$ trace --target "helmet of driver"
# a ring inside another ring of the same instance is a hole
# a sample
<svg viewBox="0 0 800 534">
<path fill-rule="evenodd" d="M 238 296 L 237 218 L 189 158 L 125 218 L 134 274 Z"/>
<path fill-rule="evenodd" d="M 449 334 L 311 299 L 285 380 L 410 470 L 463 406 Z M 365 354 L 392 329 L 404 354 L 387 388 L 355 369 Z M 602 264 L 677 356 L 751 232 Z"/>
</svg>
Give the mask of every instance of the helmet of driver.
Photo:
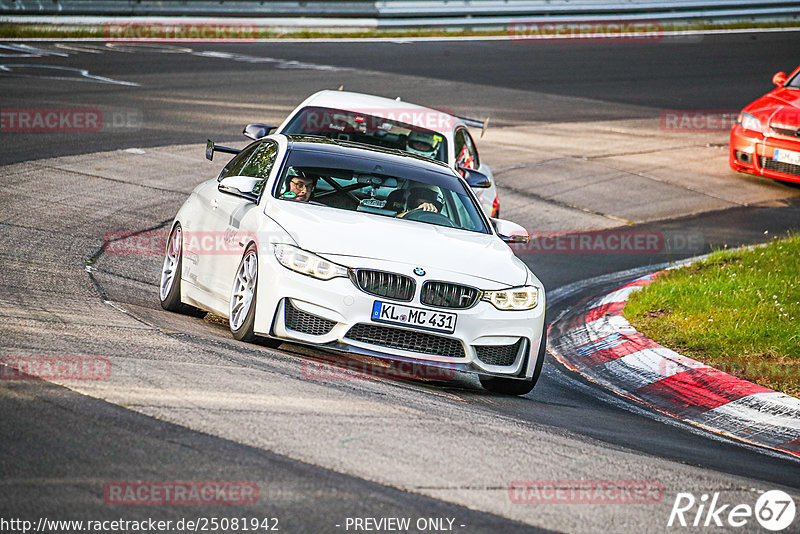
<svg viewBox="0 0 800 534">
<path fill-rule="evenodd" d="M 407 152 L 429 158 L 434 159 L 438 150 L 438 147 L 440 136 L 436 135 L 431 132 L 415 131 L 411 131 L 408 136 L 407 143 Z"/>
<path fill-rule="evenodd" d="M 424 203 L 429 203 L 436 207 L 436 211 L 441 211 L 444 204 L 443 200 L 443 196 L 440 190 L 435 186 L 427 184 L 420 184 L 409 189 L 407 204 L 407 209 L 412 210 L 417 208 Z"/>
</svg>

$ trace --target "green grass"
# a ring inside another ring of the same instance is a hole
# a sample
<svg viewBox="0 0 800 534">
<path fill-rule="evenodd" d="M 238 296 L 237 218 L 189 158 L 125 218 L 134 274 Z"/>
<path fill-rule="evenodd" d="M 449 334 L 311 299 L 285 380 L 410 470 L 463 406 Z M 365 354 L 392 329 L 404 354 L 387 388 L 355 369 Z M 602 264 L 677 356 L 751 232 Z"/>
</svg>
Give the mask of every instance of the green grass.
<svg viewBox="0 0 800 534">
<path fill-rule="evenodd" d="M 800 233 L 794 233 L 753 250 L 717 251 L 705 261 L 662 274 L 648 287 L 632 295 L 624 310 L 624 315 L 637 330 L 665 346 L 733 375 L 794 396 L 800 396 L 800 306 Z"/>
<path fill-rule="evenodd" d="M 291 38 L 381 38 L 436 37 L 445 36 L 449 37 L 509 35 L 507 30 L 452 30 L 438 29 L 424 30 L 420 29 L 402 30 L 340 30 L 322 31 L 302 30 L 290 32 L 277 32 L 264 27 L 255 37 L 260 39 Z M 0 23 L 0 38 L 108 38 L 107 30 L 102 26 L 85 26 L 65 25 Z"/>
<path fill-rule="evenodd" d="M 398 38 L 425 37 L 458 37 L 509 36 L 509 30 L 503 29 L 480 30 L 474 29 L 453 30 L 444 28 L 433 28 L 429 29 L 415 28 L 391 30 L 361 30 L 333 29 L 329 31 L 304 30 L 280 33 L 265 27 L 258 34 L 258 38 Z M 20 23 L 0 23 L 0 39 L 19 38 L 102 38 L 107 37 L 106 29 L 101 25 L 71 25 Z M 676 26 L 664 25 L 663 30 L 667 34 L 674 31 L 724 29 L 748 29 L 782 27 L 800 27 L 800 22 L 788 20 L 783 22 L 732 22 L 728 23 L 694 22 Z"/>
</svg>

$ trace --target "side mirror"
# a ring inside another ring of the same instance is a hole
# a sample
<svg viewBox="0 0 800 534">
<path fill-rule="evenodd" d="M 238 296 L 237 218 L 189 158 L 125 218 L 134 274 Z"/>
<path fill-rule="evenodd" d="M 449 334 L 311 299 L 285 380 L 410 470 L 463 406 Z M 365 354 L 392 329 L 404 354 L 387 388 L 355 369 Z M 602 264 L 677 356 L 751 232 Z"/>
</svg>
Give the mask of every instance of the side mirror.
<svg viewBox="0 0 800 534">
<path fill-rule="evenodd" d="M 263 187 L 265 180 L 246 176 L 230 176 L 222 179 L 218 184 L 218 190 L 221 192 L 234 195 L 257 203 L 257 201 Z"/>
<path fill-rule="evenodd" d="M 459 171 L 469 186 L 475 188 L 487 188 L 491 186 L 491 183 L 488 176 L 476 170 L 463 167 L 458 167 Z"/>
<path fill-rule="evenodd" d="M 253 140 L 258 140 L 268 135 L 273 131 L 277 129 L 277 126 L 273 126 L 261 124 L 249 124 L 245 126 L 242 132 L 245 136 Z"/>
<path fill-rule="evenodd" d="M 507 243 L 529 243 L 529 235 L 523 227 L 510 221 L 492 218 L 491 221 L 500 238 Z"/>
<path fill-rule="evenodd" d="M 772 81 L 776 86 L 781 87 L 785 84 L 787 77 L 785 72 L 778 72 L 773 76 Z"/>
</svg>

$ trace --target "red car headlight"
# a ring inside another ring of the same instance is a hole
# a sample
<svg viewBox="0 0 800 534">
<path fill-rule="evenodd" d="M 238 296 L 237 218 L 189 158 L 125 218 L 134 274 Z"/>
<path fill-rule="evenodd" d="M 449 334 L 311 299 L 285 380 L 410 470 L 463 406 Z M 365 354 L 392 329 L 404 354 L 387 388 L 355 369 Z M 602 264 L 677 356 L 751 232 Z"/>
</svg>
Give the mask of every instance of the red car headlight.
<svg viewBox="0 0 800 534">
<path fill-rule="evenodd" d="M 760 120 L 754 116 L 750 114 L 742 111 L 737 119 L 737 124 L 741 125 L 745 130 L 749 130 L 754 131 L 759 133 L 763 133 L 763 129 Z"/>
</svg>

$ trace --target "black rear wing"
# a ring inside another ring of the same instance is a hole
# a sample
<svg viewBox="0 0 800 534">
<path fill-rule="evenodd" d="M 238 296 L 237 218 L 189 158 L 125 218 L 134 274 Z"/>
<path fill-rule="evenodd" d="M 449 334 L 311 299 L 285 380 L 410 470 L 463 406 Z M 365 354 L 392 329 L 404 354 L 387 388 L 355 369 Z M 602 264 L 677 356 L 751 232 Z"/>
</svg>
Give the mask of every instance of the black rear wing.
<svg viewBox="0 0 800 534">
<path fill-rule="evenodd" d="M 483 136 L 485 132 L 488 127 L 490 118 L 488 116 L 484 121 L 458 116 L 455 117 L 460 120 L 465 124 L 470 127 L 481 128 L 481 133 L 480 137 L 484 137 Z"/>
<path fill-rule="evenodd" d="M 206 158 L 209 160 L 213 160 L 214 152 L 222 152 L 232 154 L 237 154 L 242 150 L 221 145 L 217 145 L 212 141 L 208 138 L 206 148 Z"/>
</svg>

